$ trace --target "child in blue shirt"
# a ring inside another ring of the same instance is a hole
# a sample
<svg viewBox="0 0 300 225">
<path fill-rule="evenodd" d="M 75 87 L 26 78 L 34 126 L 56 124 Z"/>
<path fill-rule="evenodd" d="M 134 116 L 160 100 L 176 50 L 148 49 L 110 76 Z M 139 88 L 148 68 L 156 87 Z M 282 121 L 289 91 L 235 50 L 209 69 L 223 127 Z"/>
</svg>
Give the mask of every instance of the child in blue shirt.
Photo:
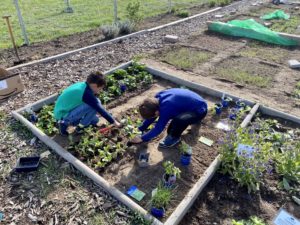
<svg viewBox="0 0 300 225">
<path fill-rule="evenodd" d="M 174 146 L 180 142 L 181 135 L 188 126 L 199 122 L 207 115 L 207 103 L 201 96 L 196 93 L 186 89 L 176 88 L 172 88 L 160 92 L 153 98 L 147 98 L 139 108 L 140 114 L 145 120 L 139 130 L 143 132 L 153 123 L 158 119 L 154 128 L 145 134 L 135 137 L 130 141 L 135 144 L 143 142 L 147 142 L 158 136 L 165 128 L 170 120 L 171 122 L 167 130 L 168 136 L 158 145 L 163 148 L 166 148 Z"/>
</svg>

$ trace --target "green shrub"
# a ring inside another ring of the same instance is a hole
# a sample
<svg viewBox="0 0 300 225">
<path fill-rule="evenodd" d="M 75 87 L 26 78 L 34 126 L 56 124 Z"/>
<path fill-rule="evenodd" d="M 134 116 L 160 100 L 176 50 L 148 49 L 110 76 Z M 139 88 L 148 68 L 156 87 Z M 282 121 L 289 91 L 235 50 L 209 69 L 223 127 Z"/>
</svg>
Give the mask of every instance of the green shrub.
<svg viewBox="0 0 300 225">
<path fill-rule="evenodd" d="M 182 10 L 177 12 L 176 11 L 176 16 L 181 17 L 179 18 L 184 18 L 189 17 L 189 12 L 184 10 Z"/>
<path fill-rule="evenodd" d="M 129 3 L 128 4 L 126 8 L 126 15 L 129 20 L 137 24 L 138 23 L 142 20 L 142 16 L 140 14 L 140 7 L 141 9 L 140 1 L 133 1 Z"/>
</svg>

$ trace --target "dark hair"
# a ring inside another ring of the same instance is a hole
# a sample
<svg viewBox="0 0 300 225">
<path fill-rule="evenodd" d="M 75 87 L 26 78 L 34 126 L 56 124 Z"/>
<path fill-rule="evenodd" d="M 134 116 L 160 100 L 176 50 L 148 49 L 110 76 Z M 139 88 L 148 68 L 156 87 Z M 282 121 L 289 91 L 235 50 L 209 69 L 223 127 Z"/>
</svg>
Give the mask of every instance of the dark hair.
<svg viewBox="0 0 300 225">
<path fill-rule="evenodd" d="M 159 103 L 157 99 L 155 98 L 146 98 L 143 103 L 139 107 L 139 111 L 141 115 L 144 119 L 149 119 L 155 117 L 155 113 L 159 110 Z"/>
<path fill-rule="evenodd" d="M 106 85 L 106 81 L 104 75 L 100 72 L 92 72 L 92 73 L 88 75 L 86 82 L 89 84 L 97 84 L 98 87 L 101 87 Z"/>
</svg>

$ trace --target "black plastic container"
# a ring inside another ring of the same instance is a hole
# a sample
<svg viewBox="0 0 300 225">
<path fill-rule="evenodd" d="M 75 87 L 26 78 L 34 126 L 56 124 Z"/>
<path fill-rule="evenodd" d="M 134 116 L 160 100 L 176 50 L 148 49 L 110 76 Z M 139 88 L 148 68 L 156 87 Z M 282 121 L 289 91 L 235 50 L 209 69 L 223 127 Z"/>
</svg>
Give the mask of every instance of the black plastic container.
<svg viewBox="0 0 300 225">
<path fill-rule="evenodd" d="M 18 172 L 28 172 L 37 170 L 39 165 L 40 159 L 40 157 L 38 156 L 36 157 L 22 157 L 18 159 L 16 167 L 15 166 L 15 171 Z"/>
</svg>

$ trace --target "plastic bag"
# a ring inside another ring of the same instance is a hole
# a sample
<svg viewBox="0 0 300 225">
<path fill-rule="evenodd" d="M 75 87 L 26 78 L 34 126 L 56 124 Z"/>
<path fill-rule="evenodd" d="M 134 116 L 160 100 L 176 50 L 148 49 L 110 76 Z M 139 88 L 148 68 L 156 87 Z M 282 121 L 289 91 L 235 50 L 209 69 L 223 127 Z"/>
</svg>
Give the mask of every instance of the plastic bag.
<svg viewBox="0 0 300 225">
<path fill-rule="evenodd" d="M 281 37 L 278 33 L 271 30 L 261 24 L 257 22 L 253 19 L 249 19 L 247 20 L 233 20 L 226 23 L 219 22 L 215 22 L 209 25 L 209 30 L 210 30 L 228 35 L 233 36 L 240 37 L 244 37 L 258 40 L 263 41 L 269 43 L 287 46 L 290 46 L 297 45 L 297 42 L 293 40 L 283 37 Z"/>
</svg>

